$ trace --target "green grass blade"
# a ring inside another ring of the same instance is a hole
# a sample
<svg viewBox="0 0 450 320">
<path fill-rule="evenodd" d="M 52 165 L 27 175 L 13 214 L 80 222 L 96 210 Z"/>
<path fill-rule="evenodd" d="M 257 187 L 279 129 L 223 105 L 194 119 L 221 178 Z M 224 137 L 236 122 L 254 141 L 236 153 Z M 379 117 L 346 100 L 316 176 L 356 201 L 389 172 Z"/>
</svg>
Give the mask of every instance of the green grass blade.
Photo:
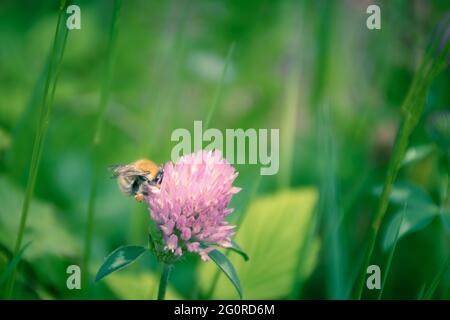
<svg viewBox="0 0 450 320">
<path fill-rule="evenodd" d="M 337 175 L 336 177 L 338 159 L 337 140 L 337 134 L 333 120 L 332 110 L 328 104 L 324 104 L 319 110 L 318 137 L 320 148 L 319 147 L 320 169 L 322 173 L 320 177 L 320 197 L 318 205 L 319 214 L 322 219 L 324 229 L 323 242 L 324 250 L 327 261 L 327 292 L 330 299 L 345 299 L 347 291 L 345 288 L 346 284 L 346 273 L 345 258 L 346 254 L 341 229 L 339 225 L 342 215 L 341 205 L 338 199 L 339 192 L 337 184 Z"/>
<path fill-rule="evenodd" d="M 424 283 L 421 287 L 417 296 L 417 300 L 423 300 L 426 288 L 426 284 Z"/>
<path fill-rule="evenodd" d="M 390 271 L 393 257 L 396 250 L 397 245 L 400 231 L 405 215 L 407 208 L 407 204 L 405 203 L 404 209 L 396 231 L 396 234 L 395 239 L 389 254 L 385 269 L 383 273 L 384 274 L 382 282 L 382 286 L 379 292 L 378 299 L 379 300 L 381 300 L 383 293 L 385 289 L 386 282 Z"/>
<path fill-rule="evenodd" d="M 220 99 L 222 94 L 223 88 L 223 86 L 228 68 L 230 62 L 234 51 L 235 45 L 234 41 L 230 47 L 228 51 L 227 55 L 222 71 L 219 83 L 215 93 L 213 101 L 209 109 L 206 119 L 204 123 L 204 130 L 208 129 L 211 122 L 213 116 L 220 103 Z"/>
<path fill-rule="evenodd" d="M 277 177 L 278 187 L 281 189 L 285 189 L 289 188 L 292 173 L 294 158 L 295 138 L 297 111 L 299 107 L 300 94 L 299 90 L 300 86 L 300 74 L 298 66 L 295 66 L 294 70 L 289 73 L 287 81 L 285 85 L 286 89 L 284 105 L 282 111 L 282 116 L 280 125 L 281 131 L 280 143 L 283 147 L 281 150 L 282 152 L 280 156 L 280 171 Z"/>
<path fill-rule="evenodd" d="M 424 109 L 427 92 L 433 80 L 443 68 L 450 46 L 450 42 L 446 45 L 446 49 L 441 52 L 438 57 L 433 57 L 435 44 L 427 51 L 418 71 L 416 73 L 402 106 L 403 116 L 402 121 L 395 140 L 391 158 L 389 163 L 388 172 L 384 183 L 383 190 L 378 206 L 370 227 L 367 245 L 363 262 L 355 287 L 354 296 L 355 299 L 361 299 L 364 286 L 367 266 L 369 265 L 375 246 L 380 227 L 388 207 L 389 201 L 389 197 L 406 152 L 411 134 L 417 125 Z"/>
<path fill-rule="evenodd" d="M 30 241 L 22 247 L 16 255 L 12 257 L 12 258 L 6 269 L 0 276 L 0 289 L 12 273 L 17 267 L 24 253 L 28 247 L 31 243 L 31 241 Z"/>
<path fill-rule="evenodd" d="M 432 299 L 433 296 L 444 276 L 450 266 L 450 254 L 449 256 L 443 264 L 441 269 L 434 279 L 430 286 L 423 296 L 423 299 L 428 300 Z"/>
<path fill-rule="evenodd" d="M 92 145 L 92 158 L 94 162 L 91 185 L 88 203 L 87 216 L 85 235 L 83 259 L 83 270 L 89 270 L 89 265 L 92 248 L 92 242 L 94 229 L 95 211 L 95 202 L 97 193 L 97 189 L 99 165 L 97 153 L 98 153 L 98 148 L 101 142 L 104 120 L 107 109 L 111 83 L 112 77 L 112 71 L 114 62 L 115 50 L 119 28 L 120 13 L 122 4 L 122 0 L 115 0 L 114 5 L 113 14 L 109 34 L 106 63 L 104 76 L 101 89 L 98 111 L 97 118 Z M 84 281 L 87 287 L 89 283 L 85 276 Z M 84 273 L 88 276 L 88 272 Z"/>
<path fill-rule="evenodd" d="M 40 108 L 37 132 L 35 137 L 26 189 L 20 217 L 19 228 L 14 250 L 14 255 L 17 255 L 21 247 L 26 224 L 28 217 L 29 209 L 34 192 L 43 146 L 49 123 L 52 109 L 53 99 L 57 84 L 57 77 L 64 53 L 65 46 L 67 38 L 67 30 L 62 24 L 63 16 L 65 12 L 66 0 L 61 0 L 58 17 L 53 42 L 51 56 L 44 87 L 43 100 Z M 10 280 L 7 291 L 7 296 L 11 297 L 14 288 L 17 265 L 12 271 Z M 58 44 L 62 29 L 65 30 L 64 39 L 60 49 L 60 53 L 58 56 Z"/>
<path fill-rule="evenodd" d="M 97 145 L 101 142 L 102 136 L 102 130 L 104 122 L 105 114 L 107 110 L 111 84 L 115 53 L 116 51 L 116 45 L 119 28 L 119 24 L 120 16 L 122 5 L 122 0 L 115 0 L 114 4 L 113 15 L 109 33 L 109 37 L 107 46 L 107 50 L 106 67 L 100 95 L 99 107 L 97 117 L 94 139 L 94 144 Z"/>
</svg>

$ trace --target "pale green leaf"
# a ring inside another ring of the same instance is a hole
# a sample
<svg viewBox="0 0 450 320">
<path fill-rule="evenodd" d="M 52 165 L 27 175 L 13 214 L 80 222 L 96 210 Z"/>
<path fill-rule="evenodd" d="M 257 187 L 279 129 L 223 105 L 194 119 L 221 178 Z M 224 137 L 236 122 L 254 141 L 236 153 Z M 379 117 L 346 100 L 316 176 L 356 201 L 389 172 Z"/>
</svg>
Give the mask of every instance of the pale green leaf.
<svg viewBox="0 0 450 320">
<path fill-rule="evenodd" d="M 425 158 L 431 154 L 434 149 L 432 145 L 420 145 L 418 146 L 410 147 L 406 152 L 406 153 L 401 163 L 401 166 L 409 165 L 410 164 L 421 160 Z"/>
<path fill-rule="evenodd" d="M 294 190 L 288 190 L 278 193 L 257 198 L 250 204 L 244 221 L 237 233 L 234 240 L 246 250 L 250 258 L 247 262 L 237 255 L 230 254 L 229 259 L 237 271 L 244 294 L 244 299 L 274 299 L 288 296 L 292 288 L 293 282 L 302 271 L 302 276 L 307 277 L 315 264 L 317 250 L 311 250 L 311 254 L 305 257 L 305 265 L 309 268 L 308 272 L 298 270 L 298 257 L 307 233 L 307 229 L 317 200 L 317 193 L 315 189 L 309 188 Z M 224 275 L 220 274 L 212 299 L 235 299 L 239 298 L 234 287 Z M 199 272 L 201 288 L 203 292 L 208 292 L 217 269 L 213 263 L 203 263 Z M 317 239 L 314 239 L 313 243 L 317 243 Z"/>
<path fill-rule="evenodd" d="M 404 206 L 402 205 L 406 202 L 408 203 L 408 207 L 433 205 L 433 201 L 428 193 L 420 187 L 410 182 L 404 181 L 397 181 L 394 185 L 390 194 L 389 199 L 391 203 Z M 382 187 L 379 186 L 374 189 L 374 193 L 378 196 L 381 196 Z"/>
<path fill-rule="evenodd" d="M 19 251 L 11 260 L 6 269 L 0 276 L 0 289 L 2 286 L 8 278 L 12 273 L 15 268 L 20 261 L 25 251 L 30 244 L 32 242 L 29 242 L 23 246 Z"/>
<path fill-rule="evenodd" d="M 394 243 L 397 236 L 397 230 L 399 227 L 400 222 L 402 223 L 398 232 L 398 238 L 399 240 L 404 236 L 410 233 L 416 232 L 424 228 L 432 222 L 435 217 L 439 215 L 439 208 L 433 205 L 428 206 L 418 207 L 409 207 L 406 209 L 404 217 L 402 221 L 402 211 L 397 212 L 391 219 L 388 223 L 384 236 L 383 243 L 383 249 L 388 250 L 392 245 Z"/>
</svg>

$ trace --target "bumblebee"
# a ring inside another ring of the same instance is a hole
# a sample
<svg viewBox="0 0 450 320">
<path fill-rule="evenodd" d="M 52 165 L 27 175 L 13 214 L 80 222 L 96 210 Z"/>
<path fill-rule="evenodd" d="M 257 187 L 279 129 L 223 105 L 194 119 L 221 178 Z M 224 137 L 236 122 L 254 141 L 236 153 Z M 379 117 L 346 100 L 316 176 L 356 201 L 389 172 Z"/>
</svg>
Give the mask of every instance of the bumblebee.
<svg viewBox="0 0 450 320">
<path fill-rule="evenodd" d="M 163 169 L 155 164 L 153 161 L 146 159 L 141 159 L 132 163 L 123 165 L 116 165 L 110 167 L 113 172 L 113 178 L 117 178 L 119 188 L 123 193 L 134 197 L 138 202 L 142 202 L 147 194 L 147 185 L 153 185 L 159 187 L 163 178 Z"/>
</svg>

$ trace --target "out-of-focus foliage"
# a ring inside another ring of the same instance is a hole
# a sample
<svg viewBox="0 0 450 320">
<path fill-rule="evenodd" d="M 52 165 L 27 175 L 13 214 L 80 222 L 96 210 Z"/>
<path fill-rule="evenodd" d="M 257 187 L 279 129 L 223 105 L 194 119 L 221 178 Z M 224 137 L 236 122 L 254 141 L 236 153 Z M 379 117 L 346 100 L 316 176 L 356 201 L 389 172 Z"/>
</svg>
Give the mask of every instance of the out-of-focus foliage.
<svg viewBox="0 0 450 320">
<path fill-rule="evenodd" d="M 236 164 L 239 175 L 235 184 L 244 189 L 233 198 L 231 223 L 242 221 L 235 240 L 251 257 L 247 262 L 234 252 L 225 252 L 237 268 L 245 298 L 320 298 L 349 297 L 366 244 L 370 222 L 380 199 L 378 189 L 385 179 L 393 143 L 402 114 L 401 107 L 416 70 L 437 26 L 450 10 L 447 0 L 380 0 L 382 30 L 368 30 L 366 25 L 368 1 L 348 0 L 289 1 L 227 1 L 145 1 L 123 1 L 102 141 L 93 160 L 92 143 L 98 112 L 100 91 L 103 84 L 113 1 L 74 1 L 81 9 L 81 30 L 70 30 L 57 83 L 52 111 L 26 227 L 23 244 L 30 242 L 19 265 L 13 298 L 31 299 L 150 299 L 156 296 L 160 267 L 152 255 L 145 254 L 135 264 L 96 283 L 95 274 L 109 252 L 123 245 L 147 246 L 148 208 L 121 194 L 107 167 L 145 157 L 160 164 L 169 160 L 174 146 L 170 133 L 178 127 L 192 131 L 194 120 L 205 120 L 220 91 L 210 127 L 221 130 L 237 128 L 280 128 L 280 170 L 277 175 L 258 177 L 260 165 Z M 449 185 L 448 116 L 450 105 L 450 74 L 448 66 L 433 82 L 427 93 L 424 112 L 410 138 L 408 151 L 398 175 L 372 259 L 383 270 L 396 231 L 402 211 L 406 211 L 382 298 L 417 298 L 425 284 L 429 289 L 450 253 Z M 12 257 L 27 182 L 58 9 L 58 1 L 28 1 L 0 0 L 0 275 L 5 273 Z M 173 269 L 167 298 L 207 298 L 216 273 L 213 262 L 203 263 L 193 254 L 182 259 Z M 66 289 L 68 265 L 82 265 L 88 202 L 95 162 L 99 168 L 90 265 L 82 271 L 87 280 L 80 291 Z M 210 298 L 238 298 L 233 287 L 220 275 Z M 432 297 L 450 299 L 450 272 L 445 272 Z M 235 44 L 223 82 L 220 77 L 231 45 Z M 363 297 L 374 298 L 378 293 L 365 290 Z M 5 284 L 0 289 L 0 298 L 6 297 Z"/>
</svg>

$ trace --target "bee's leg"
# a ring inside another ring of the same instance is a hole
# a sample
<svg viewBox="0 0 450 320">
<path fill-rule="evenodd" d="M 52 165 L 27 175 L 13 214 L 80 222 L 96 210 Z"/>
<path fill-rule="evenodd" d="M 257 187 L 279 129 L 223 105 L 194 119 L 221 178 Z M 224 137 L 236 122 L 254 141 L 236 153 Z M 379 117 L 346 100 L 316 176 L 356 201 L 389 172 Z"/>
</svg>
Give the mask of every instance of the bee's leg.
<svg viewBox="0 0 450 320">
<path fill-rule="evenodd" d="M 137 193 L 134 195 L 134 199 L 139 202 L 143 202 L 144 200 L 144 195 L 141 193 Z"/>
</svg>

